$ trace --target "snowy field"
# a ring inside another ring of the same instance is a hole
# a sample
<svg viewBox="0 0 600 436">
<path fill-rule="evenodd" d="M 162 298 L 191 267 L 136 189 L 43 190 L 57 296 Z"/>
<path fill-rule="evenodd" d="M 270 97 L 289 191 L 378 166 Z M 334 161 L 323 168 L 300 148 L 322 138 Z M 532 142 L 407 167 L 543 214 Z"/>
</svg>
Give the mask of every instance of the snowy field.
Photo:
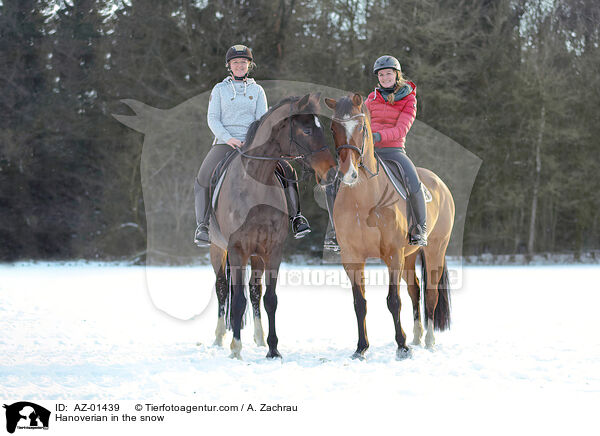
<svg viewBox="0 0 600 436">
<path fill-rule="evenodd" d="M 216 321 L 216 300 L 210 297 L 214 278 L 209 268 L 153 268 L 92 265 L 0 265 L 0 401 L 4 404 L 20 401 L 120 401 L 189 404 L 274 404 L 298 406 L 299 412 L 237 415 L 216 413 L 203 418 L 203 424 L 226 430 L 240 429 L 245 434 L 263 434 L 270 430 L 284 433 L 365 432 L 388 429 L 401 434 L 405 431 L 456 434 L 592 434 L 598 431 L 595 417 L 600 399 L 600 301 L 600 266 L 463 267 L 458 290 L 452 293 L 452 329 L 438 334 L 434 352 L 414 346 L 412 359 L 396 361 L 392 318 L 386 307 L 386 287 L 376 280 L 367 290 L 367 328 L 370 345 L 366 361 L 351 360 L 357 338 L 351 291 L 343 282 L 342 267 L 284 267 L 278 293 L 277 328 L 283 361 L 265 360 L 266 348 L 257 348 L 252 339 L 252 325 L 242 331 L 243 361 L 228 359 L 231 333 L 226 334 L 224 349 L 212 346 Z M 411 301 L 402 289 L 402 321 L 408 340 L 412 341 Z M 382 267 L 372 266 L 368 270 L 377 275 Z M 307 271 L 320 272 L 308 280 Z M 268 328 L 263 307 L 263 327 Z M 341 276 L 339 285 L 330 284 Z"/>
</svg>

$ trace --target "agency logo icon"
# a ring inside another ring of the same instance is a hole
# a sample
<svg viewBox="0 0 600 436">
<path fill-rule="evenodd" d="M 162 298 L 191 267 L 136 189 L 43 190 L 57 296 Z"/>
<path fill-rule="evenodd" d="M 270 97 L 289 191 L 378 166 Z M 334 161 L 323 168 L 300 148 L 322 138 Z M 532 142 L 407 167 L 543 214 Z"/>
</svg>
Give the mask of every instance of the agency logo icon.
<svg viewBox="0 0 600 436">
<path fill-rule="evenodd" d="M 2 405 L 6 410 L 6 428 L 9 433 L 14 433 L 16 429 L 42 429 L 47 430 L 49 426 L 49 421 L 51 412 L 43 407 L 31 402 L 18 402 L 11 405 Z"/>
</svg>

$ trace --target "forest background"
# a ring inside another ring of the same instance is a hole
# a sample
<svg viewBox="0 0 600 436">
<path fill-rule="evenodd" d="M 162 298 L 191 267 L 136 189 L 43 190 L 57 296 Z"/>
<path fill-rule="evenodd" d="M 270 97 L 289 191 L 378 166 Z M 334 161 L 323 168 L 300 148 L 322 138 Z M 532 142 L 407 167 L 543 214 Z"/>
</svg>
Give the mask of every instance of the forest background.
<svg viewBox="0 0 600 436">
<path fill-rule="evenodd" d="M 598 172 L 600 85 L 600 2 L 593 0 L 323 0 L 194 1 L 190 0 L 0 0 L 0 261 L 85 259 L 143 262 L 146 255 L 147 226 L 140 174 L 143 135 L 119 123 L 111 113 L 130 113 L 120 99 L 135 99 L 166 110 L 207 91 L 225 76 L 224 54 L 233 43 L 244 43 L 253 49 L 258 67 L 253 76 L 258 80 L 294 80 L 356 91 L 366 95 L 376 85 L 371 67 L 378 55 L 391 54 L 399 58 L 406 75 L 418 84 L 418 119 L 457 142 L 483 161 L 472 191 L 464 232 L 464 255 L 560 253 L 580 254 L 594 252 L 600 247 L 600 179 Z M 300 241 L 289 240 L 287 252 L 319 257 L 327 220 L 325 211 L 316 205 L 309 182 L 303 182 L 303 209 L 313 225 L 313 233 Z M 191 217 L 187 230 L 191 244 L 195 224 Z"/>
</svg>

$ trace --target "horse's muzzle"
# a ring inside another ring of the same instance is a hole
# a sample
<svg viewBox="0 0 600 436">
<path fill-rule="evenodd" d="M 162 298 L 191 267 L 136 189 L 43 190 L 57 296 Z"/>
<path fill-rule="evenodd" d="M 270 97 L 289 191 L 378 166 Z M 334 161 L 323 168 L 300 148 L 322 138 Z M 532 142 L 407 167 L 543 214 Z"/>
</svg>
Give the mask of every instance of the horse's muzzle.
<svg viewBox="0 0 600 436">
<path fill-rule="evenodd" d="M 358 182 L 358 179 L 359 175 L 357 170 L 352 161 L 350 161 L 349 169 L 345 172 L 347 173 L 342 174 L 340 178 L 342 182 L 343 183 L 347 185 L 352 186 Z"/>
</svg>

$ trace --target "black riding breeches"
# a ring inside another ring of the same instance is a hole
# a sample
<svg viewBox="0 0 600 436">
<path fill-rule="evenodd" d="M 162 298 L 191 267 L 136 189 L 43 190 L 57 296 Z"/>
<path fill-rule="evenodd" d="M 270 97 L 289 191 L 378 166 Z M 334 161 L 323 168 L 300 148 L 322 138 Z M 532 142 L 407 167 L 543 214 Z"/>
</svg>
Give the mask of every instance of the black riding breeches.
<svg viewBox="0 0 600 436">
<path fill-rule="evenodd" d="M 377 148 L 376 146 L 375 152 L 383 161 L 391 160 L 398 163 L 402 168 L 404 175 L 404 179 L 410 195 L 412 195 L 420 189 L 420 182 L 416 168 L 402 147 L 383 147 Z"/>
</svg>

